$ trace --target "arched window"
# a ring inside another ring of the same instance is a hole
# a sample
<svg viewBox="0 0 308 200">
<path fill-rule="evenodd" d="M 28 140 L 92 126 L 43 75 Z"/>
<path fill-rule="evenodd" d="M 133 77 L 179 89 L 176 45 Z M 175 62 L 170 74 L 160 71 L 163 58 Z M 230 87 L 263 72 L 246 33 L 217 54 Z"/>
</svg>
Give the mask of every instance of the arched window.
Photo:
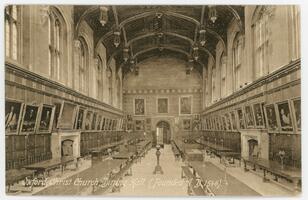
<svg viewBox="0 0 308 200">
<path fill-rule="evenodd" d="M 20 16 L 19 7 L 18 7 L 15 5 L 11 6 L 7 6 L 5 10 L 5 36 L 6 36 L 5 40 L 6 50 L 6 54 L 5 52 L 6 57 L 9 57 L 15 60 L 18 60 L 18 55 L 19 35 L 19 31 L 18 26 L 20 22 Z"/>
<path fill-rule="evenodd" d="M 121 81 L 119 75 L 117 75 L 117 80 L 116 78 L 117 82 L 116 80 L 117 86 L 117 105 L 119 109 L 121 106 Z"/>
<path fill-rule="evenodd" d="M 83 93 L 87 93 L 87 88 L 88 84 L 87 83 L 88 65 L 88 53 L 86 41 L 81 37 L 79 37 L 79 39 L 75 41 L 76 55 L 76 67 L 78 71 L 79 79 L 78 83 L 79 91 Z"/>
<path fill-rule="evenodd" d="M 101 58 L 99 57 L 101 56 L 97 56 L 97 72 L 96 74 L 97 86 L 96 90 L 97 98 L 98 99 L 102 100 L 103 92 L 102 94 L 103 90 L 103 63 Z"/>
<path fill-rule="evenodd" d="M 227 68 L 226 61 L 226 57 L 224 53 L 221 54 L 223 55 L 221 55 L 219 63 L 221 71 L 221 97 L 225 97 L 226 95 L 227 90 L 226 79 Z"/>
<path fill-rule="evenodd" d="M 269 57 L 268 58 L 269 52 L 269 12 L 267 12 L 267 7 L 262 6 L 264 7 L 258 7 L 254 16 L 255 18 L 253 26 L 253 34 L 254 58 L 254 66 L 256 77 L 257 78 L 263 76 L 268 73 Z"/>
<path fill-rule="evenodd" d="M 49 18 L 48 22 L 49 34 L 49 52 L 48 56 L 49 60 L 49 68 L 48 73 L 49 71 L 49 76 L 54 79 L 60 81 L 61 79 L 61 71 L 65 64 L 64 64 L 66 45 L 65 30 L 66 32 L 66 25 L 62 15 L 55 7 L 50 7 Z"/>
<path fill-rule="evenodd" d="M 292 29 L 291 27 L 292 33 L 292 42 L 293 46 L 292 53 L 292 59 L 295 59 L 300 58 L 300 22 L 300 7 L 296 5 L 292 6 L 291 7 L 291 13 Z"/>
<path fill-rule="evenodd" d="M 233 66 L 234 82 L 234 86 L 235 90 L 236 90 L 240 89 L 241 83 L 241 64 L 242 50 L 241 37 L 239 33 L 238 32 L 234 39 L 233 43 L 232 54 Z"/>
<path fill-rule="evenodd" d="M 109 100 L 109 104 L 111 105 L 113 100 L 113 94 L 112 96 L 113 92 L 112 77 L 112 71 L 110 67 L 107 67 L 106 72 L 107 72 L 106 76 L 107 74 L 108 89 Z"/>
<path fill-rule="evenodd" d="M 215 65 L 213 65 L 212 70 L 212 101 L 214 102 L 216 99 L 216 69 Z"/>
</svg>

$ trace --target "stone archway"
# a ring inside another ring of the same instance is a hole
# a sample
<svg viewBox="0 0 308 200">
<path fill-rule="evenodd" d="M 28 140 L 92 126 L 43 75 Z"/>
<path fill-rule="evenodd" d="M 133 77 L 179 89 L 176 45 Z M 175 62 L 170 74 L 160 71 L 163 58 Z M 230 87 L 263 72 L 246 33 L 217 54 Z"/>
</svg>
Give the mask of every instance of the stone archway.
<svg viewBox="0 0 308 200">
<path fill-rule="evenodd" d="M 171 138 L 171 127 L 169 123 L 169 122 L 163 120 L 159 121 L 156 125 L 156 128 L 162 128 L 163 136 L 163 143 L 166 144 L 170 144 Z"/>
</svg>

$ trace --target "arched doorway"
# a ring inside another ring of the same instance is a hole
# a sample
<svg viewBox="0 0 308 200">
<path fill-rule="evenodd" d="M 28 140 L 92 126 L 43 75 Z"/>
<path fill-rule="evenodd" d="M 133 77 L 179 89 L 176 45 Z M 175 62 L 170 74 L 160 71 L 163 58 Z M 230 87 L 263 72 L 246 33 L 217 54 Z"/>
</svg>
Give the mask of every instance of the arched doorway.
<svg viewBox="0 0 308 200">
<path fill-rule="evenodd" d="M 165 121 L 161 121 L 159 122 L 158 122 L 156 126 L 157 128 L 161 128 L 163 133 L 163 143 L 166 144 L 170 144 L 171 138 L 171 131 L 169 123 Z"/>
<path fill-rule="evenodd" d="M 61 144 L 61 155 L 64 156 L 73 156 L 73 140 L 67 139 L 65 140 L 63 140 Z"/>
</svg>

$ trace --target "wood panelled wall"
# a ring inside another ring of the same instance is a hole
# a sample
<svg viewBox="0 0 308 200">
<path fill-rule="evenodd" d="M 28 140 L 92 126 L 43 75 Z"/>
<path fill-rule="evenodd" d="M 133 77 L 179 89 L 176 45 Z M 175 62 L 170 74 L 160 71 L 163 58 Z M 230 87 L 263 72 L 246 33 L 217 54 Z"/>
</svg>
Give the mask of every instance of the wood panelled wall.
<svg viewBox="0 0 308 200">
<path fill-rule="evenodd" d="M 202 124 L 202 128 L 205 136 L 209 130 L 210 131 L 214 132 L 218 135 L 221 130 L 216 130 L 216 128 L 212 127 L 210 129 L 205 126 L 206 120 L 218 116 L 223 116 L 227 113 L 233 112 L 240 108 L 244 108 L 246 105 L 251 106 L 258 103 L 265 105 L 273 104 L 277 107 L 277 103 L 284 102 L 288 102 L 291 104 L 292 100 L 301 97 L 301 69 L 300 71 L 301 64 L 300 59 L 291 62 L 277 70 L 255 81 L 243 89 L 208 107 L 204 110 L 201 116 Z M 287 164 L 299 167 L 301 166 L 301 130 L 296 127 L 297 121 L 295 120 L 292 106 L 290 105 L 290 118 L 292 121 L 293 127 L 293 131 L 284 131 L 280 128 L 274 131 L 270 130 L 265 123 L 266 117 L 264 120 L 265 126 L 261 127 L 256 126 L 249 128 L 246 127 L 242 129 L 237 126 L 237 131 L 242 135 L 241 140 L 243 140 L 243 136 L 251 134 L 252 131 L 261 138 L 261 157 L 268 158 L 272 160 L 277 160 L 279 150 L 283 149 L 286 153 L 286 162 Z"/>
<path fill-rule="evenodd" d="M 60 104 L 64 101 L 79 105 L 85 108 L 102 113 L 104 117 L 112 119 L 119 119 L 124 117 L 122 111 L 102 102 L 77 92 L 58 83 L 45 78 L 35 73 L 30 72 L 17 65 L 10 63 L 6 63 L 5 84 L 5 98 L 15 100 L 28 104 L 37 105 L 46 104 L 51 105 Z M 35 134 L 6 134 L 6 169 L 22 167 L 24 165 L 29 164 L 43 160 L 49 159 L 52 157 L 50 148 L 51 142 L 51 133 L 41 133 L 37 131 Z M 101 133 L 98 141 L 94 145 L 102 144 L 113 140 L 117 140 L 120 131 L 100 131 Z M 99 137 L 93 134 L 94 141 Z M 65 130 L 69 132 L 73 130 Z M 55 128 L 53 131 L 57 131 Z"/>
</svg>

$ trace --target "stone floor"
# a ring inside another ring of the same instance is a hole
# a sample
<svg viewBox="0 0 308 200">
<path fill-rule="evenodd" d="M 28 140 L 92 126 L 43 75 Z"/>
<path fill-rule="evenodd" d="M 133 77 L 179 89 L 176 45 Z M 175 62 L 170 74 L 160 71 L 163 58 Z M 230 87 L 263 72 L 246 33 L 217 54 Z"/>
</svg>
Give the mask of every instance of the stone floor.
<svg viewBox="0 0 308 200">
<path fill-rule="evenodd" d="M 155 150 L 151 149 L 143 160 L 133 166 L 133 176 L 123 178 L 123 186 L 119 192 L 106 194 L 106 195 L 119 196 L 187 196 L 187 183 L 181 177 L 181 166 L 185 164 L 180 161 L 176 161 L 170 146 L 165 144 L 165 148 L 161 151 L 160 164 L 164 173 L 163 175 L 159 174 L 154 175 L 153 173 L 156 162 Z M 249 172 L 244 172 L 243 166 L 239 167 L 227 167 L 227 173 L 228 173 L 254 190 L 263 196 L 292 196 L 294 193 L 272 182 L 266 183 L 262 182 L 262 177 L 257 174 Z M 224 166 L 220 163 L 218 158 L 213 158 L 207 157 L 206 159 L 214 164 L 218 167 L 224 170 Z"/>
<path fill-rule="evenodd" d="M 181 177 L 181 166 L 186 165 L 181 161 L 176 161 L 170 145 L 165 145 L 165 148 L 161 150 L 160 163 L 164 174 L 153 174 L 153 172 L 157 162 L 155 153 L 156 149 L 149 150 L 145 157 L 138 162 L 133 164 L 132 169 L 132 176 L 124 176 L 122 181 L 123 187 L 121 187 L 120 191 L 111 193 L 102 194 L 108 196 L 187 196 L 187 187 L 188 183 L 183 179 Z M 225 171 L 263 196 L 290 196 L 296 194 L 274 182 L 264 183 L 260 174 L 249 172 L 244 172 L 243 167 L 236 166 L 238 167 L 229 167 Z M 77 171 L 73 171 L 67 170 L 63 175 L 55 174 L 52 176 L 62 179 L 72 176 L 92 166 L 85 161 L 82 167 Z M 204 158 L 215 165 L 222 170 L 225 170 L 225 166 L 220 163 L 218 158 L 212 158 L 208 157 Z M 34 188 L 34 192 L 26 194 L 24 193 L 20 195 L 29 195 L 37 193 L 45 188 Z M 95 161 L 91 163 L 95 165 Z"/>
</svg>

